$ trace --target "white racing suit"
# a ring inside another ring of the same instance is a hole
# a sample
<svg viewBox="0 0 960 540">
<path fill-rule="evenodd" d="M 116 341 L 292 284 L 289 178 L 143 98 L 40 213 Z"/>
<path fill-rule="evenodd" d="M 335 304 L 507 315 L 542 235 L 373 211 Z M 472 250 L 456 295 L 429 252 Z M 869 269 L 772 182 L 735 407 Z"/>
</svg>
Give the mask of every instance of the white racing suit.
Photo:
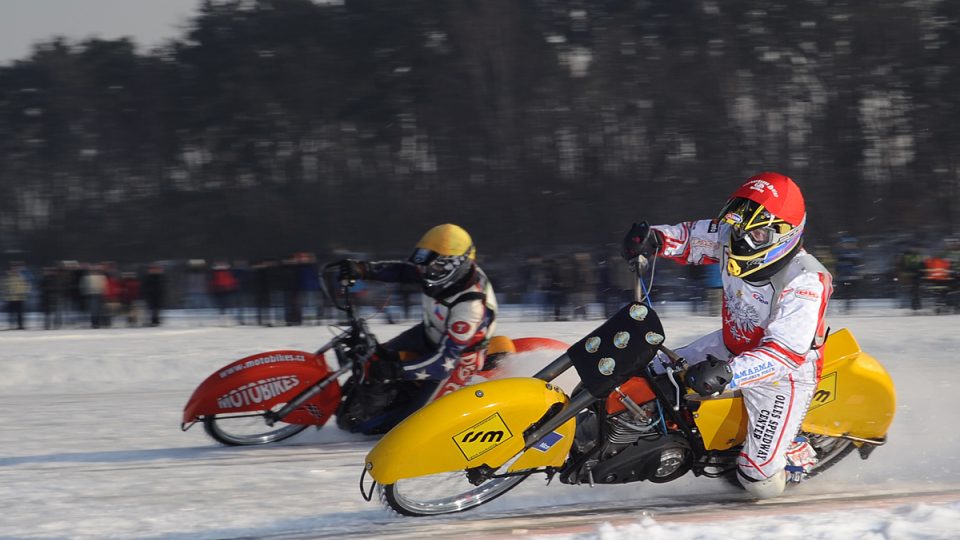
<svg viewBox="0 0 960 540">
<path fill-rule="evenodd" d="M 404 358 L 402 365 L 404 379 L 414 381 L 425 381 L 432 391 L 420 405 L 424 404 L 465 386 L 472 376 L 482 369 L 486 352 L 486 345 L 496 328 L 497 301 L 490 281 L 478 266 L 464 284 L 438 299 L 422 294 L 423 321 L 382 345 L 389 350 L 413 354 L 413 358 Z M 371 279 L 390 282 L 421 282 L 413 264 L 401 262 L 371 262 Z"/>
<path fill-rule="evenodd" d="M 821 346 L 825 338 L 825 314 L 832 287 L 830 274 L 813 256 L 800 249 L 793 259 L 767 281 L 754 283 L 732 276 L 727 270 L 727 250 L 725 245 L 730 233 L 729 226 L 708 219 L 672 225 L 659 225 L 652 228 L 662 234 L 663 243 L 658 254 L 685 264 L 722 264 L 722 329 L 702 337 L 676 351 L 692 365 L 704 360 L 707 354 L 730 361 L 734 377 L 728 388 L 741 390 L 748 415 L 747 439 L 737 461 L 739 473 L 751 481 L 762 481 L 783 471 L 786 461 L 785 453 L 799 430 L 818 382 L 822 365 Z"/>
</svg>

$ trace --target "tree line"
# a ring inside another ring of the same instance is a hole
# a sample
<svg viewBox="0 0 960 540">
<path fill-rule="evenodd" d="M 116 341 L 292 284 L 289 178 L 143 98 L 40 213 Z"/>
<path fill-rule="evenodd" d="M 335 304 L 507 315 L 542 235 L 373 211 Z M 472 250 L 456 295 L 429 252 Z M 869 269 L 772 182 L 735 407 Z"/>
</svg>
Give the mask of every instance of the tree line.
<svg viewBox="0 0 960 540">
<path fill-rule="evenodd" d="M 301 250 L 406 250 L 427 227 L 450 220 L 467 228 L 485 253 L 535 252 L 616 242 L 633 219 L 666 222 L 712 216 L 743 178 L 761 170 L 779 170 L 797 179 L 807 196 L 811 238 L 826 243 L 840 230 L 860 235 L 946 234 L 957 230 L 960 193 L 957 158 L 960 154 L 960 3 L 941 0 L 851 2 L 846 0 L 657 2 L 653 0 L 434 0 L 314 2 L 310 0 L 204 0 L 179 37 L 146 52 L 130 39 L 70 41 L 52 36 L 28 56 L 0 68 L 0 249 L 38 260 L 264 256 Z"/>
</svg>

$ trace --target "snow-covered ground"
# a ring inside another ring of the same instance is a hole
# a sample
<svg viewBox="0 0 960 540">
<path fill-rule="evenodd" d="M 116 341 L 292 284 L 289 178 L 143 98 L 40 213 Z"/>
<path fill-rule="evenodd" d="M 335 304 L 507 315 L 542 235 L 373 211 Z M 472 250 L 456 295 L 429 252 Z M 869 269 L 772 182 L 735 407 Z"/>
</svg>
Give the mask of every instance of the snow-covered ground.
<svg viewBox="0 0 960 540">
<path fill-rule="evenodd" d="M 305 432 L 288 442 L 266 447 L 226 448 L 211 442 L 200 427 L 180 432 L 181 409 L 196 385 L 214 370 L 238 357 L 273 348 L 315 349 L 330 336 L 327 327 L 258 328 L 215 325 L 212 320 L 179 318 L 160 328 L 0 331 L 0 538 L 314 538 L 321 537 L 532 536 L 556 538 L 866 538 L 960 538 L 960 436 L 954 416 L 960 408 L 960 363 L 960 316 L 913 316 L 887 307 L 861 310 L 854 316 L 831 316 L 832 328 L 850 327 L 863 347 L 884 363 L 897 383 L 898 408 L 888 442 L 864 462 L 852 456 L 827 473 L 794 489 L 777 502 L 751 504 L 721 482 L 687 476 L 673 483 L 597 487 L 548 485 L 536 476 L 489 505 L 456 516 L 414 519 L 398 517 L 361 498 L 358 485 L 363 458 L 375 439 L 341 433 L 333 427 Z M 600 322 L 526 322 L 515 314 L 502 319 L 499 332 L 511 336 L 547 336 L 573 342 Z M 690 316 L 675 308 L 664 315 L 668 343 L 677 346 L 718 326 L 717 319 Z M 392 337 L 407 325 L 387 325 L 374 320 L 373 329 L 382 340 Z M 549 358 L 525 358 L 530 365 Z"/>
</svg>

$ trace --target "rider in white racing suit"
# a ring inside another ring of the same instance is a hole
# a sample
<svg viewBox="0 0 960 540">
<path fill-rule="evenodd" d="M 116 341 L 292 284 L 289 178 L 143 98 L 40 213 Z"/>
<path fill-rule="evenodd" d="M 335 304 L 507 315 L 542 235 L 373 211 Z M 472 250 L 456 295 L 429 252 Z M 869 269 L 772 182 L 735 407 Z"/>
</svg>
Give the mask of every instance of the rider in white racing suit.
<svg viewBox="0 0 960 540">
<path fill-rule="evenodd" d="M 419 241 L 408 261 L 340 261 L 340 279 L 367 279 L 375 281 L 417 283 L 422 285 L 423 321 L 382 345 L 386 363 L 401 369 L 391 375 L 418 382 L 423 390 L 415 406 L 420 406 L 464 386 L 474 374 L 483 368 L 486 346 L 496 327 L 497 302 L 493 288 L 488 278 L 475 262 L 476 250 L 468 233 L 456 224 L 443 224 L 430 229 Z M 404 361 L 396 363 L 401 352 Z"/>
<path fill-rule="evenodd" d="M 741 389 L 748 414 L 747 438 L 737 461 L 739 482 L 758 499 L 781 495 L 787 480 L 799 481 L 816 461 L 814 449 L 801 437 L 795 440 L 819 380 L 822 363 L 821 349 L 826 331 L 824 317 L 832 290 L 831 276 L 821 263 L 801 247 L 806 215 L 802 194 L 790 177 L 766 171 L 748 179 L 729 199 L 717 219 L 686 222 L 676 225 L 635 224 L 624 240 L 624 256 L 645 263 L 655 254 L 686 264 L 722 264 L 722 329 L 702 337 L 677 351 L 691 366 L 687 374 L 688 384 L 702 394 L 709 395 L 728 389 Z"/>
</svg>

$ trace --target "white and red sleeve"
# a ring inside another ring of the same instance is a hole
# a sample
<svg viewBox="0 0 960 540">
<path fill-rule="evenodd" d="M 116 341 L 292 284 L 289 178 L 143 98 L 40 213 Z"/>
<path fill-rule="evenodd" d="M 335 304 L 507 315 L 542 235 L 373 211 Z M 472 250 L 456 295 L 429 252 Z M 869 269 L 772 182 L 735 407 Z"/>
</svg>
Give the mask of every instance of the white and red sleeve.
<svg viewBox="0 0 960 540">
<path fill-rule="evenodd" d="M 651 227 L 661 234 L 662 244 L 658 255 L 672 259 L 682 264 L 711 264 L 720 261 L 722 250 L 720 227 L 715 220 L 699 220 L 685 222 L 675 225 L 658 225 Z"/>
</svg>

